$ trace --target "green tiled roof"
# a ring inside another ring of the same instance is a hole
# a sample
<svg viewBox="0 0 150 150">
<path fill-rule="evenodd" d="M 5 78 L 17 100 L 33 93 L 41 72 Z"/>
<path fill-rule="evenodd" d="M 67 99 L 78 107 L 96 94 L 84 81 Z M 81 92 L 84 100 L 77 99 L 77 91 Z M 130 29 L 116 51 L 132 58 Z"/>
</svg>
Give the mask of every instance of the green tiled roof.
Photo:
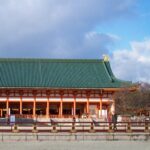
<svg viewBox="0 0 150 150">
<path fill-rule="evenodd" d="M 10 87 L 15 88 L 29 88 L 27 87 L 33 88 L 37 87 L 42 88 L 117 88 L 129 85 L 132 83 L 123 81 L 116 79 L 112 72 L 109 62 L 106 62 L 102 60 L 96 60 L 68 59 L 7 59 L 1 58 L 0 61 L 0 88 L 5 88 Z"/>
</svg>

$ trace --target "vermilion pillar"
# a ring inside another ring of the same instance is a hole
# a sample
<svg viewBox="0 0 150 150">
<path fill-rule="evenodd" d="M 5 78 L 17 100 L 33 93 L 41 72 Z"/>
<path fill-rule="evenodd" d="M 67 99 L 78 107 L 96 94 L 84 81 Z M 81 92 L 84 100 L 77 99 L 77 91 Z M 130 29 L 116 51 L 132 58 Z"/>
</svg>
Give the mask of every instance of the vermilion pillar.
<svg viewBox="0 0 150 150">
<path fill-rule="evenodd" d="M 46 113 L 46 117 L 49 118 L 49 110 L 50 106 L 49 101 L 50 97 L 48 95 L 47 100 L 47 107 L 46 111 L 47 109 Z"/>
<path fill-rule="evenodd" d="M 33 109 L 33 118 L 37 117 L 36 116 L 36 96 L 34 96 Z"/>
<path fill-rule="evenodd" d="M 6 113 L 8 117 L 9 113 L 9 96 L 7 96 L 6 105 L 6 112 L 8 113 Z"/>
<path fill-rule="evenodd" d="M 100 105 L 99 103 L 100 107 L 100 117 L 102 117 L 102 96 L 100 96 Z"/>
<path fill-rule="evenodd" d="M 76 115 L 76 94 L 74 94 L 74 98 L 73 107 L 73 113 L 75 117 Z"/>
<path fill-rule="evenodd" d="M 3 113 L 2 115 L 2 109 L 0 109 L 0 115 L 2 118 Z"/>
<path fill-rule="evenodd" d="M 89 116 L 89 103 L 90 93 L 88 91 L 87 96 L 87 102 L 86 107 L 87 113 Z"/>
<path fill-rule="evenodd" d="M 63 111 L 63 94 L 61 93 L 60 108 L 59 115 L 62 119 Z"/>
<path fill-rule="evenodd" d="M 22 115 L 22 96 L 20 96 L 20 115 Z"/>
</svg>

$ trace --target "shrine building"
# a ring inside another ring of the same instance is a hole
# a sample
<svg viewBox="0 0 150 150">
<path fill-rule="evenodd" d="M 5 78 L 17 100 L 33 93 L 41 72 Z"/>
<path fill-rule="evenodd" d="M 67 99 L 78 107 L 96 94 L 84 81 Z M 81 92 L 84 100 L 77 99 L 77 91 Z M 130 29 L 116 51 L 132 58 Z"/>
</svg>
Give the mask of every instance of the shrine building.
<svg viewBox="0 0 150 150">
<path fill-rule="evenodd" d="M 105 59 L 98 60 L 96 59 L 26 59 L 0 58 L 0 117 L 7 117 L 12 114 L 13 114 L 19 117 L 28 118 L 36 118 L 40 117 L 47 118 L 60 118 L 81 117 L 85 115 L 88 117 L 107 117 L 108 114 L 113 112 L 115 109 L 114 93 L 125 87 L 129 88 L 134 89 L 131 82 L 123 81 L 116 78 L 113 73 L 110 66 L 109 60 Z"/>
</svg>

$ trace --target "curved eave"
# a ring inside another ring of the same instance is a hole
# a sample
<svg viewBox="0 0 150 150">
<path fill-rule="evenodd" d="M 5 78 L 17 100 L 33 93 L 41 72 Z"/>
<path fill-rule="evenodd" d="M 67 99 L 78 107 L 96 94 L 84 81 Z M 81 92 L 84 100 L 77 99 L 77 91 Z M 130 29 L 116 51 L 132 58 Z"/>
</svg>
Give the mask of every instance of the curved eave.
<svg viewBox="0 0 150 150">
<path fill-rule="evenodd" d="M 115 91 L 113 92 L 118 91 L 127 90 L 131 91 L 135 91 L 139 89 L 139 86 L 132 86 L 128 87 L 123 87 L 117 88 L 119 87 L 115 88 L 109 87 L 108 88 L 104 87 L 96 88 L 74 88 L 70 87 L 72 88 L 66 87 L 68 88 L 53 87 L 0 87 L 0 89 L 7 89 L 5 90 L 12 89 L 17 89 L 15 90 L 19 89 L 18 90 L 22 89 L 26 90 L 28 89 L 32 90 L 30 89 L 43 90 L 96 90 L 111 91 Z"/>
</svg>

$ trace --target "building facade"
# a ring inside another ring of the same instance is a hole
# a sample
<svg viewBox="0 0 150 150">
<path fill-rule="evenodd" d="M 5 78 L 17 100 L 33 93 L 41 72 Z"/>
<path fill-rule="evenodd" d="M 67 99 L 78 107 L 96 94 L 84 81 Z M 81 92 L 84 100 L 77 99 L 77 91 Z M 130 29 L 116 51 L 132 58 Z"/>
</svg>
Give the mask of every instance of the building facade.
<svg viewBox="0 0 150 150">
<path fill-rule="evenodd" d="M 7 117 L 12 114 L 16 115 L 17 117 L 30 118 L 35 118 L 39 117 L 46 118 L 59 118 L 82 117 L 90 117 L 105 118 L 115 110 L 114 93 L 121 89 L 126 87 L 134 89 L 131 82 L 122 81 L 118 79 L 114 76 L 112 71 L 110 65 L 109 61 L 104 59 L 100 60 L 84 60 L 78 59 L 74 60 L 68 59 L 69 60 L 57 59 L 0 59 L 0 117 Z"/>
</svg>

